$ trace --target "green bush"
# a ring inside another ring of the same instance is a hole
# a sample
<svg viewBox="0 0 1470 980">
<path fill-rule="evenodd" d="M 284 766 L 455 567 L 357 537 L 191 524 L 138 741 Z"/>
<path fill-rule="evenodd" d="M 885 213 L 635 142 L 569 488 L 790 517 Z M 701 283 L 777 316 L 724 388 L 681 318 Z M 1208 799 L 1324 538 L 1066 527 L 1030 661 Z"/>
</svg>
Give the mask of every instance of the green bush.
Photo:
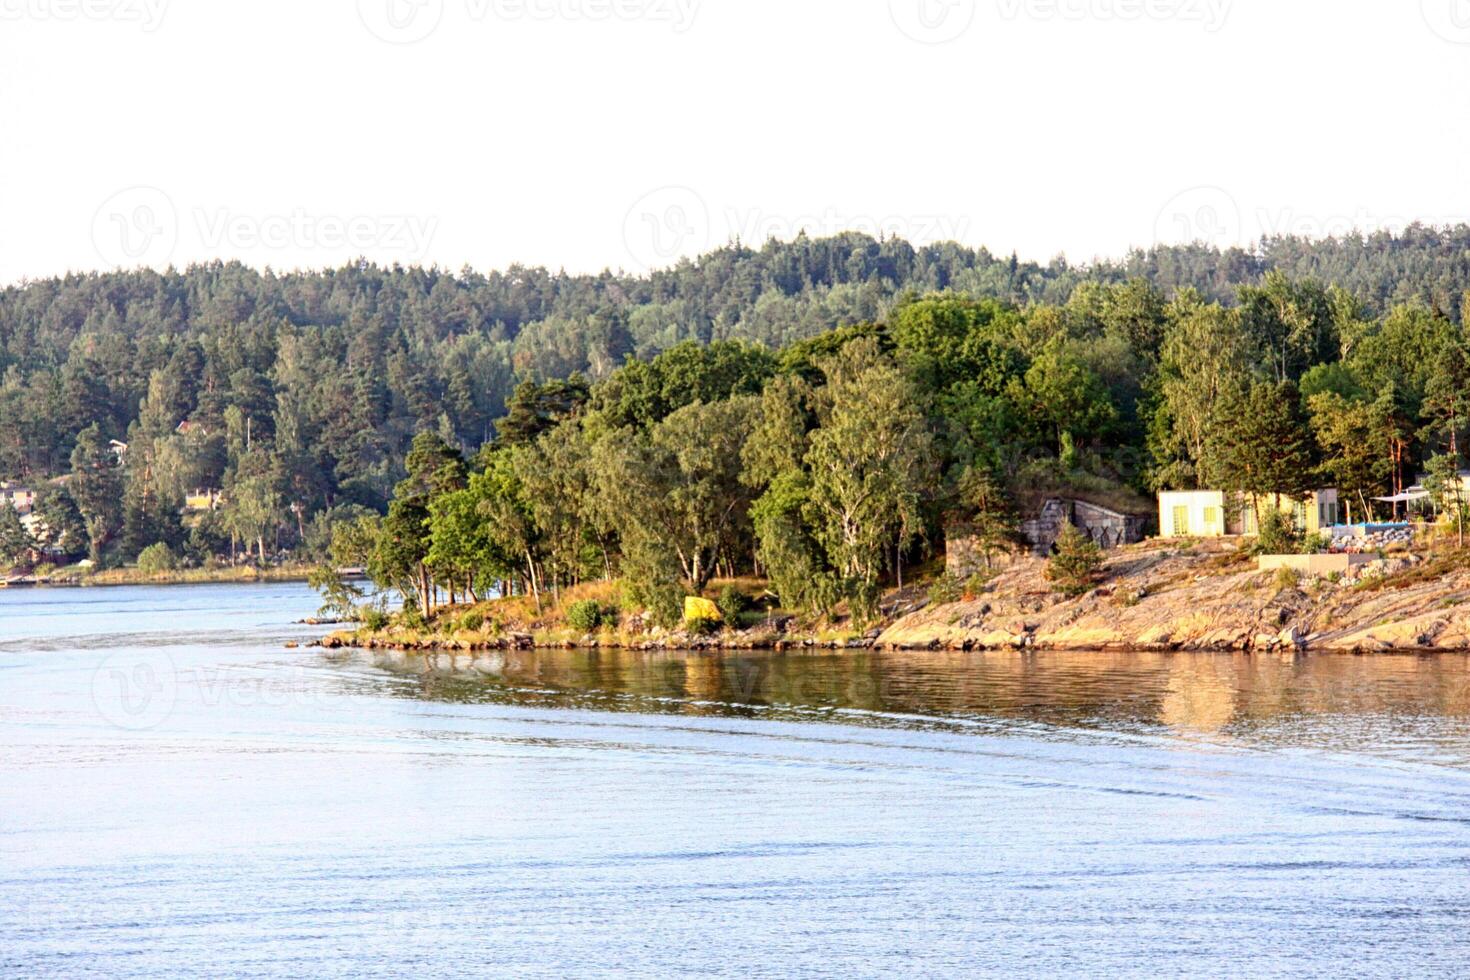
<svg viewBox="0 0 1470 980">
<path fill-rule="evenodd" d="M 360 618 L 362 624 L 368 631 L 379 631 L 385 629 L 389 622 L 389 616 L 381 610 L 373 608 L 368 608 L 361 611 Z"/>
<path fill-rule="evenodd" d="M 735 628 L 739 626 L 740 617 L 750 605 L 748 597 L 733 585 L 726 585 L 721 590 L 716 600 L 716 605 L 726 623 Z"/>
<path fill-rule="evenodd" d="M 428 628 L 428 624 L 417 602 L 406 598 L 400 614 L 400 623 L 411 630 L 424 630 Z"/>
<path fill-rule="evenodd" d="M 573 603 L 568 608 L 566 615 L 567 622 L 572 628 L 584 632 L 591 632 L 597 630 L 604 622 L 604 612 L 600 604 L 593 600 L 586 600 Z"/>
<path fill-rule="evenodd" d="M 864 629 L 879 620 L 881 615 L 881 588 L 875 583 L 855 580 L 849 589 L 849 600 L 852 617 L 852 624 L 860 629 Z"/>
<path fill-rule="evenodd" d="M 684 591 L 678 584 L 665 583 L 650 586 L 634 587 L 630 585 L 628 589 L 628 596 L 636 608 L 646 610 L 648 619 L 654 624 L 665 629 L 673 629 L 681 623 L 683 616 Z"/>
<path fill-rule="evenodd" d="M 684 625 L 686 630 L 692 635 L 703 636 L 711 635 L 719 631 L 723 625 L 720 621 L 704 617 L 694 617 L 685 621 Z"/>
<path fill-rule="evenodd" d="M 847 595 L 847 583 L 839 576 L 831 572 L 821 572 L 813 577 L 810 588 L 810 607 L 812 611 L 824 616 L 830 616 Z"/>
<path fill-rule="evenodd" d="M 1260 518 L 1259 531 L 1255 549 L 1258 554 L 1275 555 L 1296 554 L 1301 552 L 1303 543 L 1302 536 L 1291 517 L 1275 509 L 1270 509 Z"/>
<path fill-rule="evenodd" d="M 318 616 L 343 621 L 360 619 L 357 603 L 364 595 L 363 590 L 352 583 L 342 579 L 335 569 L 329 566 L 321 565 L 313 569 L 308 577 L 308 585 L 322 595 L 323 603 L 318 610 Z"/>
<path fill-rule="evenodd" d="M 156 575 L 177 569 L 178 565 L 177 558 L 167 544 L 160 542 L 149 546 L 140 553 L 137 560 L 137 566 L 139 571 L 146 575 Z"/>
<path fill-rule="evenodd" d="M 661 585 L 648 590 L 648 614 L 658 626 L 662 626 L 666 629 L 673 629 L 684 617 L 684 590 L 677 585 Z"/>
<path fill-rule="evenodd" d="M 928 596 L 931 603 L 935 605 L 944 605 L 959 602 L 963 596 L 964 589 L 962 583 L 956 576 L 946 573 L 933 582 L 928 591 Z"/>
<path fill-rule="evenodd" d="M 1300 586 L 1302 579 L 1302 575 L 1297 569 L 1282 567 L 1277 570 L 1274 581 L 1277 589 L 1281 591 L 1294 590 Z"/>
<path fill-rule="evenodd" d="M 1085 594 L 1097 584 L 1098 573 L 1103 563 L 1102 549 L 1071 523 L 1065 525 L 1055 544 L 1055 553 L 1051 558 L 1045 571 L 1045 577 L 1055 592 L 1074 598 Z"/>
<path fill-rule="evenodd" d="M 647 609 L 646 590 L 627 580 L 619 582 L 619 591 L 617 601 L 617 612 L 633 615 L 641 614 Z"/>
<path fill-rule="evenodd" d="M 458 626 L 459 630 L 465 632 L 478 632 L 485 626 L 485 615 L 479 610 L 472 609 L 464 613 L 460 618 Z"/>
<path fill-rule="evenodd" d="M 991 575 L 983 572 L 971 575 L 965 582 L 963 588 L 964 598 L 972 599 L 982 594 L 990 584 Z"/>
<path fill-rule="evenodd" d="M 1325 554 L 1331 552 L 1331 535 L 1324 533 L 1305 536 L 1300 545 L 1300 553 L 1310 555 Z"/>
</svg>

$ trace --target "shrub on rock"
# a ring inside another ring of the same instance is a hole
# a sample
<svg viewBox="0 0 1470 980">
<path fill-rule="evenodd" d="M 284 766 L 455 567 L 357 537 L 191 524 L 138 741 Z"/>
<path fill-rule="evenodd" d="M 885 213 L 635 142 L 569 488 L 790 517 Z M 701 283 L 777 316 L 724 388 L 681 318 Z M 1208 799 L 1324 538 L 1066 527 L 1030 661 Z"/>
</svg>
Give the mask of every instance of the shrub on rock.
<svg viewBox="0 0 1470 980">
<path fill-rule="evenodd" d="M 1097 583 L 1099 571 L 1104 561 L 1100 547 L 1073 525 L 1067 523 L 1055 543 L 1055 552 L 1049 561 L 1045 576 L 1055 592 L 1071 597 L 1077 597 L 1091 590 Z"/>
</svg>

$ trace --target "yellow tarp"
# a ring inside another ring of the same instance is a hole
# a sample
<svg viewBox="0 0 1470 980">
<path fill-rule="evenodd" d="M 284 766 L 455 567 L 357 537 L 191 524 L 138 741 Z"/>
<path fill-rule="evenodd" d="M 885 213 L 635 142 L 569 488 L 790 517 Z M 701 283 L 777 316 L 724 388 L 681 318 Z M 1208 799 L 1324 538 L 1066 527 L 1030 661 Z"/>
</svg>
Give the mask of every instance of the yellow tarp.
<svg viewBox="0 0 1470 980">
<path fill-rule="evenodd" d="M 686 597 L 684 604 L 684 621 L 703 620 L 722 621 L 723 617 L 715 603 L 707 599 L 696 597 Z"/>
</svg>

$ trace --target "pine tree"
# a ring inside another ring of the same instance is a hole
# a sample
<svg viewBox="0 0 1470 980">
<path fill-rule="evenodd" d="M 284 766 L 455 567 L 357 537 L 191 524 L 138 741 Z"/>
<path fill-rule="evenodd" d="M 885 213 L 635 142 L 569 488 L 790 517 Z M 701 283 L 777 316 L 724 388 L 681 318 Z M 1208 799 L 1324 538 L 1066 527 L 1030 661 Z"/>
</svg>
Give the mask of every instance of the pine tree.
<svg viewBox="0 0 1470 980">
<path fill-rule="evenodd" d="M 29 534 L 9 501 L 0 501 L 0 566 L 8 566 L 17 564 L 23 560 L 31 548 L 32 542 Z"/>
<path fill-rule="evenodd" d="M 992 555 L 1009 547 L 1016 540 L 1017 524 L 1014 514 L 999 485 L 991 474 L 982 469 L 969 468 L 960 479 L 958 490 L 962 504 L 974 512 L 968 525 L 984 556 L 987 568 L 991 567 Z"/>
<path fill-rule="evenodd" d="M 1095 586 L 1103 560 L 1100 547 L 1070 522 L 1065 524 L 1055 544 L 1055 552 L 1049 562 L 1044 574 L 1054 591 L 1069 597 L 1075 597 L 1085 594 Z"/>
<path fill-rule="evenodd" d="M 1297 387 L 1291 383 L 1256 382 L 1246 394 L 1228 399 L 1221 409 L 1218 436 L 1210 468 L 1220 489 L 1240 492 L 1255 501 L 1258 512 L 1265 501 L 1301 500 L 1314 490 L 1316 449 L 1309 422 L 1302 410 Z"/>
</svg>

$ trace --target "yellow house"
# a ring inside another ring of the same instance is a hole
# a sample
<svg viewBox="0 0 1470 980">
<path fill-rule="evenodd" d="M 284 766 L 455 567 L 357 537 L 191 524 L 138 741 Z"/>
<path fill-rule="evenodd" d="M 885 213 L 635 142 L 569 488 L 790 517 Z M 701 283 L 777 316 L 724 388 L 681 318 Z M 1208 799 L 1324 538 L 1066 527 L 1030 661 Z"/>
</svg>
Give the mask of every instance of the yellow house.
<svg viewBox="0 0 1470 980">
<path fill-rule="evenodd" d="M 1258 533 L 1257 508 L 1253 500 L 1242 495 L 1217 491 L 1183 491 L 1159 493 L 1159 525 L 1161 538 L 1203 538 L 1236 535 L 1254 535 Z M 1276 504 L 1281 512 L 1292 517 L 1299 530 L 1311 535 L 1340 522 L 1338 492 L 1332 488 L 1315 492 L 1303 501 L 1286 497 L 1262 499 L 1259 503 L 1262 511 Z"/>
<path fill-rule="evenodd" d="M 218 490 L 198 489 L 185 496 L 185 511 L 190 513 L 217 510 L 222 502 L 222 495 Z"/>
</svg>

